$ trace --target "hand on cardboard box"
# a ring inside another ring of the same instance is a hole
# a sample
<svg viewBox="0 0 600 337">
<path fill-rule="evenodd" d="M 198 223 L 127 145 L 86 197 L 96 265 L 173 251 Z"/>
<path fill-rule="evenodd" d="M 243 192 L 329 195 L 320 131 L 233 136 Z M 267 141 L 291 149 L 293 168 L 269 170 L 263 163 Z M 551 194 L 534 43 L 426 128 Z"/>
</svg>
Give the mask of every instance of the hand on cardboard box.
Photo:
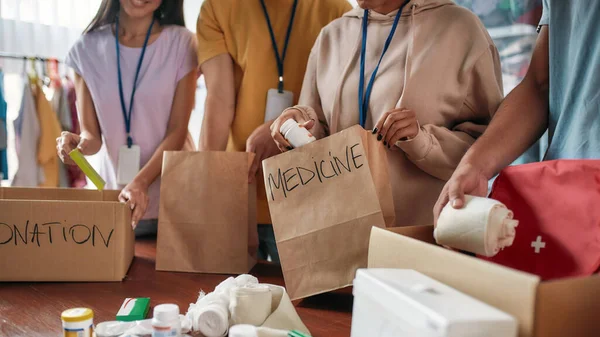
<svg viewBox="0 0 600 337">
<path fill-rule="evenodd" d="M 263 160 L 280 153 L 279 149 L 271 136 L 270 126 L 274 122 L 267 122 L 256 129 L 249 137 L 246 143 L 246 152 L 256 153 L 256 155 L 250 168 L 249 173 L 249 183 L 253 183 L 256 179 L 256 175 Z"/>
<path fill-rule="evenodd" d="M 488 189 L 488 179 L 482 170 L 471 164 L 466 162 L 461 162 L 450 179 L 444 187 L 434 207 L 434 227 L 437 226 L 438 219 L 444 207 L 450 202 L 455 209 L 461 209 L 465 204 L 465 194 L 482 197 L 486 197 Z"/>
<path fill-rule="evenodd" d="M 137 223 L 141 220 L 145 213 L 149 202 L 148 193 L 148 184 L 143 183 L 139 179 L 135 179 L 124 188 L 119 195 L 119 200 L 124 203 L 126 203 L 133 212 L 132 217 L 132 226 L 134 230 L 137 225 Z"/>
</svg>

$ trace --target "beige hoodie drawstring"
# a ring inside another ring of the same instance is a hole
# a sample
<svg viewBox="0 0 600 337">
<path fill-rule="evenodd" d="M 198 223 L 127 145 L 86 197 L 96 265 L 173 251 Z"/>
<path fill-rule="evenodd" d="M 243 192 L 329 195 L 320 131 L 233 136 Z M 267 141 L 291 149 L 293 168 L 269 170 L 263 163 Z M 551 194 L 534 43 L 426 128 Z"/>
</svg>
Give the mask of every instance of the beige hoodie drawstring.
<svg viewBox="0 0 600 337">
<path fill-rule="evenodd" d="M 412 68 L 412 59 L 415 41 L 416 41 L 415 34 L 416 29 L 415 28 L 415 22 L 416 18 L 415 15 L 416 9 L 418 5 L 416 4 L 411 4 L 411 11 L 410 28 L 411 40 L 407 52 L 405 63 L 405 71 L 403 91 L 400 99 L 396 108 L 401 108 L 402 103 L 402 99 L 407 90 Z"/>
<path fill-rule="evenodd" d="M 356 57 L 360 57 L 360 47 L 362 39 L 362 36 L 359 32 L 357 42 L 352 54 L 353 56 L 348 61 L 343 70 L 341 78 L 336 90 L 334 103 L 332 109 L 331 119 L 328 124 L 329 124 L 329 135 L 333 134 L 338 132 L 338 127 L 340 111 L 339 107 L 341 106 L 341 92 L 347 77 L 350 72 L 350 68 L 353 64 Z"/>
</svg>

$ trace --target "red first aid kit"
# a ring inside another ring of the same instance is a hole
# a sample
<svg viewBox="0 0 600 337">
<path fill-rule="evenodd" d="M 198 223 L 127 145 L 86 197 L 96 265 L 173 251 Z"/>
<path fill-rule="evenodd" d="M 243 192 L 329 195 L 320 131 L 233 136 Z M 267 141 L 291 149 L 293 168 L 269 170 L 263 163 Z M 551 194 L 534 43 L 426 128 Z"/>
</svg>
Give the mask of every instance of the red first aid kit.
<svg viewBox="0 0 600 337">
<path fill-rule="evenodd" d="M 486 260 L 515 269 L 538 275 L 544 280 L 581 276 L 588 276 L 597 272 L 600 266 L 600 160 L 557 160 L 509 167 L 502 171 L 494 183 L 490 197 L 503 203 L 514 212 L 514 216 L 519 222 L 513 246 L 505 249 L 492 258 L 480 257 Z"/>
</svg>

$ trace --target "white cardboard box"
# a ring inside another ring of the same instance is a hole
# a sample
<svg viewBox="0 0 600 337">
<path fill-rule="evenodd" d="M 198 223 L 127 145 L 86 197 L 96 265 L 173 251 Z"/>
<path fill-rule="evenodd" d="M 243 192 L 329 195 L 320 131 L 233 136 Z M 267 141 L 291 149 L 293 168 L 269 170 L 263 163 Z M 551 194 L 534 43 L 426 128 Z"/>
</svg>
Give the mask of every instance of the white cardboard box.
<svg viewBox="0 0 600 337">
<path fill-rule="evenodd" d="M 351 337 L 517 337 L 517 323 L 514 317 L 413 270 L 401 269 L 359 269 L 354 282 L 354 304 Z"/>
<path fill-rule="evenodd" d="M 518 320 L 520 337 L 600 337 L 600 275 L 547 281 L 541 281 L 539 277 L 495 264 L 436 246 L 433 236 L 433 226 L 416 226 L 412 227 L 391 228 L 386 230 L 374 228 L 371 233 L 368 268 L 389 268 L 414 269 L 455 289 L 491 305 L 513 316 Z"/>
</svg>

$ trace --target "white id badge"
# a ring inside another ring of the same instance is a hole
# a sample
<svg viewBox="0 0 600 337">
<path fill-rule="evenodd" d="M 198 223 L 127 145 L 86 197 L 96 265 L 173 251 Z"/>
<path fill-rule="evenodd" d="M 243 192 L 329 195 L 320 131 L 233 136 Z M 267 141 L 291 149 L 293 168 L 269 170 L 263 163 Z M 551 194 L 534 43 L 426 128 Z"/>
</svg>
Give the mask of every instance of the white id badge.
<svg viewBox="0 0 600 337">
<path fill-rule="evenodd" d="M 140 169 L 140 147 L 136 145 L 132 145 L 130 149 L 127 145 L 120 147 L 118 160 L 117 183 L 120 185 L 126 185 L 130 183 L 135 177 L 138 173 Z"/>
<path fill-rule="evenodd" d="M 288 108 L 293 106 L 294 98 L 293 92 L 284 90 L 282 94 L 276 89 L 270 89 L 268 92 L 267 97 L 265 117 L 265 122 L 273 120 L 279 117 L 284 110 Z"/>
</svg>

